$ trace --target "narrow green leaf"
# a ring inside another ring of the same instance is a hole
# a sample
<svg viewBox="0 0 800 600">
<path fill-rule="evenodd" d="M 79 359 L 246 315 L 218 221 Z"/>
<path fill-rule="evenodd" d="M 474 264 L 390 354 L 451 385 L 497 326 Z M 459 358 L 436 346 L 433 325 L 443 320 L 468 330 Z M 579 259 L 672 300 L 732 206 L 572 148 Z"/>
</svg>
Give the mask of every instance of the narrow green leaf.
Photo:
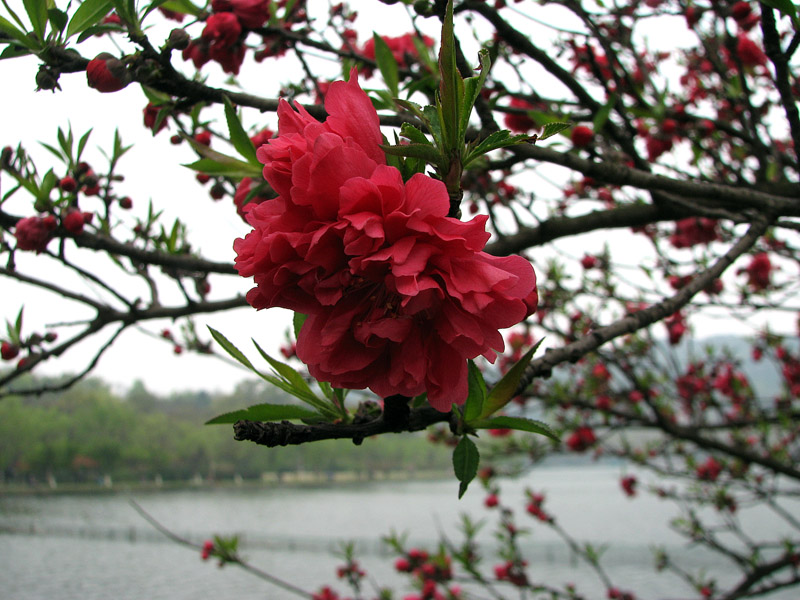
<svg viewBox="0 0 800 600">
<path fill-rule="evenodd" d="M 298 393 L 307 394 L 311 396 L 315 396 L 309 385 L 304 379 L 301 374 L 297 372 L 294 368 L 273 358 L 264 351 L 254 339 L 252 341 L 261 355 L 271 366 L 277 375 L 289 383 Z"/>
<path fill-rule="evenodd" d="M 49 199 L 51 191 L 52 191 L 56 184 L 56 178 L 52 167 L 43 177 L 41 186 L 39 190 L 39 194 L 38 198 L 41 200 L 45 200 Z"/>
<path fill-rule="evenodd" d="M 14 325 L 14 330 L 18 338 L 22 330 L 23 319 L 23 315 L 24 307 L 21 307 Z"/>
<path fill-rule="evenodd" d="M 252 364 L 239 349 L 228 340 L 223 334 L 209 326 L 207 326 L 213 338 L 228 354 L 246 367 L 252 371 L 261 375 Z"/>
<path fill-rule="evenodd" d="M 47 16 L 53 30 L 61 33 L 67 25 L 69 17 L 64 11 L 56 8 L 49 8 L 47 11 Z"/>
<path fill-rule="evenodd" d="M 223 163 L 210 159 L 201 159 L 192 163 L 181 165 L 193 170 L 207 174 L 211 176 L 221 176 L 239 179 L 246 177 L 259 178 L 263 171 L 255 165 L 234 159 L 230 159 L 230 161 Z"/>
<path fill-rule="evenodd" d="M 423 108 L 423 115 L 425 119 L 426 126 L 428 126 L 430 133 L 441 152 L 444 152 L 445 148 L 445 143 L 443 137 L 441 122 L 437 108 L 429 105 Z"/>
<path fill-rule="evenodd" d="M 427 144 L 431 145 L 431 143 L 422 131 L 408 123 L 402 123 L 400 131 L 400 135 L 411 141 L 412 143 L 423 144 Z"/>
<path fill-rule="evenodd" d="M 464 494 L 469 484 L 476 476 L 480 458 L 478 449 L 474 442 L 466 436 L 463 436 L 454 450 L 452 458 L 455 476 L 460 481 L 459 494 L 459 500 Z"/>
<path fill-rule="evenodd" d="M 4 33 L 27 48 L 34 51 L 38 49 L 38 45 L 34 40 L 30 38 L 23 32 L 16 28 L 13 24 L 3 17 L 0 17 L 0 32 Z"/>
<path fill-rule="evenodd" d="M 443 149 L 449 156 L 451 150 L 455 150 L 457 144 L 462 143 L 457 138 L 460 120 L 459 116 L 460 100 L 463 96 L 463 81 L 457 69 L 453 20 L 453 0 L 448 0 L 442 25 L 441 42 L 439 57 L 439 70 L 440 76 L 439 95 L 437 105 L 441 115 L 441 128 L 444 145 Z"/>
<path fill-rule="evenodd" d="M 111 10 L 113 5 L 112 0 L 84 0 L 73 15 L 67 28 L 66 37 L 68 38 L 96 24 L 108 14 Z"/>
<path fill-rule="evenodd" d="M 41 41 L 44 41 L 47 21 L 47 2 L 44 0 L 23 0 L 24 6 L 32 25 L 33 30 Z"/>
<path fill-rule="evenodd" d="M 22 20 L 10 6 L 7 0 L 0 0 L 7 11 L 21 31 L 27 32 L 27 28 L 25 24 Z"/>
<path fill-rule="evenodd" d="M 420 158 L 434 165 L 442 164 L 443 158 L 441 152 L 433 146 L 429 144 L 412 144 L 394 146 L 379 145 L 385 153 L 397 156 Z"/>
<path fill-rule="evenodd" d="M 516 135 L 512 136 L 508 130 L 501 130 L 491 134 L 470 151 L 464 159 L 463 164 L 465 167 L 485 154 L 492 151 L 500 148 L 507 147 L 529 142 L 533 138 L 525 134 Z"/>
<path fill-rule="evenodd" d="M 252 142 L 243 127 L 234 106 L 228 97 L 224 95 L 225 113 L 231 143 L 237 151 L 248 163 L 259 166 L 259 171 L 262 168 L 256 156 L 256 150 Z"/>
<path fill-rule="evenodd" d="M 460 113 L 459 134 L 459 139 L 463 139 L 466 133 L 471 113 L 474 105 L 482 89 L 491 66 L 488 50 L 482 48 L 479 52 L 480 73 L 479 76 L 467 78 L 464 82 L 464 89 L 463 102 Z"/>
<path fill-rule="evenodd" d="M 295 312 L 293 318 L 293 327 L 295 339 L 299 338 L 300 331 L 303 325 L 307 318 L 307 315 L 303 314 L 304 313 Z"/>
<path fill-rule="evenodd" d="M 317 420 L 323 418 L 320 414 L 314 411 L 301 406 L 293 405 L 285 405 L 264 403 L 249 407 L 245 409 L 225 413 L 209 420 L 204 424 L 208 425 L 223 424 L 230 424 L 240 420 L 257 421 L 304 420 Z"/>
<path fill-rule="evenodd" d="M 599 133 L 602 129 L 608 119 L 612 109 L 619 97 L 613 93 L 605 105 L 599 109 L 594 118 L 593 123 L 593 128 L 595 132 Z"/>
<path fill-rule="evenodd" d="M 424 122 L 428 121 L 424 115 L 423 107 L 417 103 L 407 100 L 399 99 L 395 99 L 396 104 L 404 108 L 410 112 L 415 116 Z"/>
<path fill-rule="evenodd" d="M 32 54 L 29 50 L 20 46 L 15 43 L 10 43 L 12 44 L 7 45 L 0 54 L 0 60 L 16 58 L 27 55 Z"/>
<path fill-rule="evenodd" d="M 204 11 L 189 0 L 167 0 L 160 5 L 165 9 L 184 14 L 188 14 L 197 17 Z"/>
<path fill-rule="evenodd" d="M 372 33 L 375 46 L 375 52 L 376 62 L 389 91 L 393 97 L 399 95 L 399 80 L 398 65 L 388 45 L 383 38 L 376 33 Z"/>
<path fill-rule="evenodd" d="M 68 162 L 63 155 L 61 151 L 53 146 L 43 142 L 39 142 L 39 143 L 58 158 L 64 162 Z"/>
<path fill-rule="evenodd" d="M 521 417 L 500 416 L 475 422 L 469 425 L 475 429 L 513 429 L 540 434 L 559 442 L 559 438 L 546 423 L 539 421 Z"/>
<path fill-rule="evenodd" d="M 80 162 L 80 160 L 82 153 L 85 148 L 87 142 L 92 131 L 90 128 L 80 139 L 78 143 L 76 156 L 75 157 L 75 162 Z M 120 158 L 115 151 L 114 158 Z M 116 139 L 115 137 L 115 149 L 116 147 Z M 118 129 L 117 132 L 118 135 Z"/>
<path fill-rule="evenodd" d="M 483 375 L 480 370 L 472 360 L 469 360 L 468 365 L 469 369 L 468 374 L 468 396 L 464 408 L 464 420 L 468 422 L 475 419 L 481 414 L 484 401 L 486 400 L 487 394 L 487 390 Z"/>
<path fill-rule="evenodd" d="M 171 97 L 164 93 L 142 84 L 141 88 L 149 102 L 156 106 L 159 106 L 169 104 L 171 101 Z"/>
<path fill-rule="evenodd" d="M 544 339 L 543 338 L 521 357 L 495 385 L 489 393 L 478 420 L 485 419 L 499 410 L 512 400 L 525 369 L 532 359 L 535 352 Z"/>
<path fill-rule="evenodd" d="M 537 140 L 541 141 L 553 136 L 571 127 L 574 124 L 567 122 L 552 122 L 545 124 L 542 133 L 538 136 Z"/>
<path fill-rule="evenodd" d="M 68 135 L 65 135 L 62 129 L 59 127 L 57 131 L 57 138 L 60 146 L 63 151 L 66 158 L 70 160 L 72 159 L 72 151 L 73 137 L 70 129 Z"/>
</svg>

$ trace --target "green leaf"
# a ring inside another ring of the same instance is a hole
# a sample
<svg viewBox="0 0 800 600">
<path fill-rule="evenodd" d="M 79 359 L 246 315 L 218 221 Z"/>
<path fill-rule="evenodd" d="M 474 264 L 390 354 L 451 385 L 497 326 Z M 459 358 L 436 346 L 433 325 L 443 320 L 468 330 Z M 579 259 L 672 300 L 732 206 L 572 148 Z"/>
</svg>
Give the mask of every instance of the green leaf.
<svg viewBox="0 0 800 600">
<path fill-rule="evenodd" d="M 488 50 L 484 49 L 479 50 L 480 76 L 471 77 L 464 80 L 464 90 L 463 103 L 461 107 L 459 130 L 459 139 L 463 139 L 466 133 L 471 113 L 474 105 L 482 89 L 491 66 Z"/>
<path fill-rule="evenodd" d="M 299 338 L 299 334 L 302 327 L 308 316 L 302 313 L 295 312 L 293 318 L 293 327 L 295 339 Z"/>
<path fill-rule="evenodd" d="M 45 200 L 49 199 L 51 192 L 55 186 L 57 181 L 54 173 L 53 169 L 49 169 L 43 178 L 41 186 L 39 190 L 38 199 L 41 200 Z"/>
<path fill-rule="evenodd" d="M 380 145 L 380 148 L 387 154 L 398 156 L 420 158 L 434 165 L 442 164 L 443 158 L 441 152 L 432 145 L 428 144 L 412 144 L 392 146 L 386 145 Z"/>
<path fill-rule="evenodd" d="M 602 129 L 608 119 L 612 109 L 619 97 L 613 93 L 605 105 L 599 109 L 594 118 L 593 123 L 593 128 L 595 132 L 599 133 Z"/>
<path fill-rule="evenodd" d="M 23 315 L 24 307 L 21 307 L 14 325 L 14 330 L 18 338 L 22 330 L 23 319 Z"/>
<path fill-rule="evenodd" d="M 537 141 L 544 140 L 557 134 L 571 127 L 573 123 L 565 122 L 550 122 L 545 125 L 541 134 L 537 137 Z"/>
<path fill-rule="evenodd" d="M 250 370 L 260 375 L 262 374 L 255 369 L 255 368 L 246 356 L 222 334 L 218 331 L 209 326 L 207 326 L 213 338 L 228 354 Z"/>
<path fill-rule="evenodd" d="M 474 442 L 466 436 L 463 436 L 454 450 L 452 459 L 455 474 L 460 483 L 458 498 L 460 499 L 466 491 L 469 484 L 476 476 L 480 458 L 478 449 Z"/>
<path fill-rule="evenodd" d="M 559 438 L 547 424 L 536 420 L 521 417 L 501 416 L 474 422 L 469 425 L 475 429 L 511 429 L 530 432 L 540 434 L 559 442 Z"/>
<path fill-rule="evenodd" d="M 44 41 L 47 22 L 47 8 L 48 2 L 44 0 L 23 0 L 24 6 L 32 25 L 33 30 L 41 41 Z"/>
<path fill-rule="evenodd" d="M 142 84 L 141 88 L 145 95 L 148 101 L 155 106 L 160 106 L 164 105 L 169 104 L 172 100 L 170 96 L 164 93 Z"/>
<path fill-rule="evenodd" d="M 375 55 L 378 68 L 392 96 L 399 96 L 399 82 L 398 65 L 388 45 L 384 39 L 376 33 L 372 33 L 375 46 Z"/>
<path fill-rule="evenodd" d="M 423 144 L 431 144 L 431 143 L 422 131 L 415 127 L 409 123 L 402 123 L 400 131 L 400 135 L 411 141 L 412 143 Z"/>
<path fill-rule="evenodd" d="M 440 118 L 436 107 L 428 105 L 423 108 L 423 114 L 426 126 L 429 128 L 429 131 L 441 152 L 445 152 L 445 145 Z"/>
<path fill-rule="evenodd" d="M 398 98 L 394 100 L 398 106 L 404 108 L 410 112 L 415 116 L 427 124 L 427 119 L 424 114 L 422 106 L 414 102 Z"/>
<path fill-rule="evenodd" d="M 542 342 L 543 338 L 521 357 L 495 385 L 489 393 L 478 420 L 485 419 L 505 406 L 514 396 L 518 385 L 526 368 L 532 359 L 533 355 Z"/>
<path fill-rule="evenodd" d="M 0 16 L 0 32 L 4 33 L 21 44 L 22 45 L 31 50 L 37 50 L 39 46 L 34 40 L 28 37 L 25 33 L 18 29 L 10 22 L 6 19 Z"/>
<path fill-rule="evenodd" d="M 529 142 L 532 138 L 526 134 L 514 135 L 513 137 L 508 130 L 501 130 L 491 134 L 470 151 L 463 161 L 464 168 L 468 165 L 485 154 L 494 150 L 519 144 Z"/>
<path fill-rule="evenodd" d="M 243 127 L 239 119 L 234 106 L 228 97 L 224 95 L 225 113 L 231 143 L 238 152 L 243 157 L 251 164 L 259 166 L 259 172 L 262 168 L 256 156 L 256 150 L 252 142 Z"/>
<path fill-rule="evenodd" d="M 112 8 L 112 0 L 84 0 L 73 15 L 67 28 L 66 37 L 68 38 L 96 24 L 108 14 Z"/>
<path fill-rule="evenodd" d="M 229 159 L 225 163 L 205 158 L 182 166 L 213 176 L 218 176 L 229 177 L 239 179 L 246 177 L 258 178 L 262 175 L 262 170 L 254 165 L 228 157 Z"/>
<path fill-rule="evenodd" d="M 465 421 L 469 422 L 475 419 L 481 414 L 484 401 L 486 400 L 487 394 L 487 390 L 483 375 L 474 362 L 475 361 L 469 360 L 468 365 L 468 396 L 465 404 L 463 413 Z"/>
<path fill-rule="evenodd" d="M 249 407 L 245 409 L 225 413 L 209 420 L 204 424 L 208 425 L 223 424 L 230 424 L 240 420 L 257 421 L 304 420 L 317 420 L 322 418 L 320 414 L 314 411 L 301 406 L 293 405 L 285 405 L 264 403 Z"/>
<path fill-rule="evenodd" d="M 56 8 L 49 8 L 47 11 L 47 16 L 53 30 L 61 33 L 67 25 L 69 17 L 65 12 Z"/>
<path fill-rule="evenodd" d="M 440 123 L 444 145 L 443 149 L 449 157 L 451 150 L 457 150 L 457 145 L 464 142 L 458 140 L 460 118 L 459 114 L 460 102 L 464 95 L 464 83 L 457 69 L 453 20 L 453 0 L 448 0 L 442 25 L 441 42 L 439 57 L 439 65 L 440 81 L 437 107 L 441 116 Z"/>
<path fill-rule="evenodd" d="M 308 384 L 304 379 L 301 374 L 290 366 L 273 358 L 264 351 L 254 339 L 252 341 L 261 355 L 270 365 L 278 376 L 279 376 L 292 386 L 292 387 L 298 394 L 309 395 L 314 397 L 315 395 Z"/>
<path fill-rule="evenodd" d="M 84 150 L 89 137 L 92 132 L 92 129 L 89 129 L 81 138 L 78 143 L 76 156 L 74 161 L 79 162 L 83 151 Z M 119 158 L 118 157 L 115 152 L 115 157 Z"/>
<path fill-rule="evenodd" d="M 0 54 L 0 60 L 15 58 L 31 54 L 30 51 L 17 45 L 13 44 L 9 44 L 3 50 Z"/>
<path fill-rule="evenodd" d="M 187 14 L 196 17 L 202 14 L 202 9 L 194 4 L 189 0 L 168 0 L 158 3 L 162 8 L 183 14 Z"/>
</svg>

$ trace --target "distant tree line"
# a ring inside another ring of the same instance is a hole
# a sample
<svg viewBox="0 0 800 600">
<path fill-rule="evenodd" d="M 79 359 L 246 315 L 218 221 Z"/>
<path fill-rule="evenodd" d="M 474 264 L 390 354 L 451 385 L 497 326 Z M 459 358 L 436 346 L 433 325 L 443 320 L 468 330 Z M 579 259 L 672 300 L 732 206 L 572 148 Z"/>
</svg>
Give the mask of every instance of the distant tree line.
<svg viewBox="0 0 800 600">
<path fill-rule="evenodd" d="M 253 452 L 251 445 L 233 441 L 229 426 L 202 426 L 209 418 L 248 404 L 285 401 L 280 392 L 254 381 L 243 381 L 232 393 L 186 392 L 163 397 L 150 393 L 141 381 L 137 381 L 123 394 L 116 393 L 106 382 L 91 378 L 63 392 L 45 394 L 38 398 L 11 396 L 0 402 L 0 472 L 5 483 L 41 483 L 54 477 L 58 482 L 93 482 L 109 475 L 115 481 L 151 481 L 158 477 L 165 481 L 188 480 L 200 476 L 205 480 L 260 477 L 264 473 L 286 473 L 300 470 L 326 474 L 348 471 L 363 473 L 390 470 L 410 470 L 447 469 L 450 455 L 446 449 L 426 443 L 424 438 L 394 436 L 366 452 L 345 441 L 277 449 L 270 452 Z"/>
</svg>

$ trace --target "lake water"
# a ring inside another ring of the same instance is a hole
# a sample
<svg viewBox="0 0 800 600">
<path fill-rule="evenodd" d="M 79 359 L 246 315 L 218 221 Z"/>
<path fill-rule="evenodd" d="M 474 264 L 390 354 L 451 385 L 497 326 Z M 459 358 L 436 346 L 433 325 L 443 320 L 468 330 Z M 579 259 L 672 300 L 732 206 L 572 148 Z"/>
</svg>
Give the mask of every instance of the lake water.
<svg viewBox="0 0 800 600">
<path fill-rule="evenodd" d="M 455 527 L 464 512 L 488 520 L 479 538 L 488 555 L 484 565 L 490 574 L 492 565 L 502 562 L 491 554 L 496 547 L 492 523 L 497 516 L 481 507 L 485 494 L 476 481 L 460 502 L 455 481 L 383 482 L 307 488 L 272 486 L 259 489 L 234 488 L 124 494 L 0 497 L 0 549 L 0 596 L 5 600 L 96 600 L 265 599 L 296 598 L 231 565 L 219 570 L 212 561 L 202 562 L 196 552 L 171 542 L 155 530 L 128 504 L 131 497 L 167 528 L 198 543 L 215 535 L 242 534 L 242 555 L 255 566 L 312 592 L 327 583 L 344 593 L 348 591 L 334 576 L 341 559 L 333 555 L 342 541 L 355 541 L 359 560 L 376 586 L 399 586 L 407 582 L 393 570 L 393 557 L 378 539 L 393 530 L 407 533 L 410 544 L 432 548 L 443 531 L 456 541 Z M 591 571 L 574 561 L 557 535 L 525 514 L 524 488 L 547 492 L 546 509 L 578 539 L 608 546 L 605 564 L 616 585 L 639 592 L 639 598 L 692 598 L 698 596 L 672 575 L 654 573 L 651 546 L 664 545 L 690 568 L 704 568 L 722 581 L 733 579 L 738 572 L 722 559 L 692 550 L 666 523 L 678 513 L 674 505 L 642 493 L 634 499 L 625 498 L 619 487 L 620 468 L 611 466 L 540 467 L 521 479 L 502 482 L 502 500 L 516 510 L 518 525 L 532 530 L 523 543 L 532 579 L 554 585 L 574 582 L 587 599 L 606 598 L 605 590 Z M 737 515 L 761 538 L 778 534 L 784 526 L 763 514 L 744 510 Z M 773 600 L 797 600 L 799 590 L 770 595 Z"/>
</svg>

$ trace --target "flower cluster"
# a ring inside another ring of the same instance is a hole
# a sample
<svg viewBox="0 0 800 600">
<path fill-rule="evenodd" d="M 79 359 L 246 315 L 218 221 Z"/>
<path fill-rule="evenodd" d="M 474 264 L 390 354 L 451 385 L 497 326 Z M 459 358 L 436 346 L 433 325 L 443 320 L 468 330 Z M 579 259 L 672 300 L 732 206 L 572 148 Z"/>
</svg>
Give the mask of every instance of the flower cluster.
<svg viewBox="0 0 800 600">
<path fill-rule="evenodd" d="M 417 44 L 431 48 L 434 44 L 434 40 L 426 35 L 418 36 L 412 33 L 407 33 L 401 36 L 395 37 L 382 36 L 383 41 L 386 43 L 399 67 L 406 68 L 411 64 L 418 62 L 420 58 L 419 48 Z M 374 38 L 370 38 L 365 43 L 360 52 L 363 56 L 371 60 L 375 60 L 376 56 Z"/>
<path fill-rule="evenodd" d="M 237 75 L 245 56 L 246 48 L 244 41 L 249 30 L 263 27 L 269 17 L 269 2 L 265 0 L 213 0 L 211 6 L 213 13 L 205 20 L 205 27 L 200 38 L 190 41 L 183 51 L 183 59 L 192 61 L 198 69 L 211 60 L 218 62 L 226 73 Z"/>
<path fill-rule="evenodd" d="M 698 218 L 692 217 L 680 220 L 675 223 L 675 231 L 670 237 L 670 243 L 676 248 L 690 248 L 696 245 L 709 243 L 719 239 L 716 220 L 702 217 Z"/>
<path fill-rule="evenodd" d="M 17 222 L 14 234 L 17 242 L 17 248 L 20 250 L 40 252 L 44 251 L 50 241 L 57 226 L 57 221 L 55 217 L 51 215 L 46 215 L 41 217 L 35 216 L 24 218 Z"/>
<path fill-rule="evenodd" d="M 485 215 L 464 223 L 448 216 L 449 198 L 444 183 L 419 173 L 404 182 L 398 170 L 385 164 L 377 113 L 359 84 L 354 70 L 349 82 L 332 82 L 326 97 L 327 120 L 321 124 L 299 105 L 294 111 L 285 100 L 279 107 L 279 135 L 257 150 L 258 159 L 264 163 L 264 177 L 279 197 L 245 207 L 246 219 L 255 229 L 234 244 L 238 274 L 254 278 L 256 286 L 247 293 L 247 301 L 257 309 L 279 306 L 308 315 L 298 336 L 297 353 L 313 377 L 341 388 L 369 389 L 383 397 L 394 395 L 414 396 L 427 392 L 430 404 L 443 412 L 465 401 L 467 393 L 467 360 L 482 355 L 492 361 L 505 344 L 498 330 L 519 323 L 537 304 L 535 275 L 529 262 L 520 256 L 494 257 L 481 251 L 490 236 L 485 230 Z"/>
</svg>

